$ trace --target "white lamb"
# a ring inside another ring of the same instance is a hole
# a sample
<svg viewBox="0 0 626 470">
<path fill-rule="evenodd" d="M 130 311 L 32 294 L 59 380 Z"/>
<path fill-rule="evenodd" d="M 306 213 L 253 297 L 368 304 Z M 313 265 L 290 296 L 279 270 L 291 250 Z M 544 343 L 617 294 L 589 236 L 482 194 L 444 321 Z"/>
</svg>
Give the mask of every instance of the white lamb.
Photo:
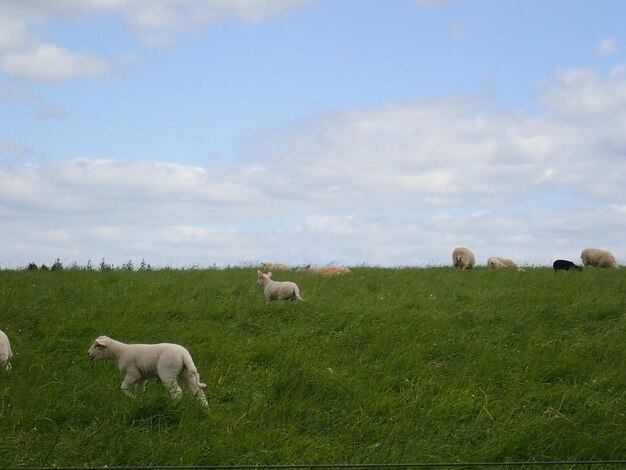
<svg viewBox="0 0 626 470">
<path fill-rule="evenodd" d="M 619 268 L 619 267 L 613 254 L 609 251 L 595 248 L 585 248 L 581 253 L 581 257 L 582 261 L 585 266 L 608 267 Z"/>
<path fill-rule="evenodd" d="M 13 355 L 11 349 L 9 340 L 6 334 L 0 329 L 0 365 L 4 366 L 7 371 L 11 370 L 12 367 L 9 361 Z"/>
<path fill-rule="evenodd" d="M 490 257 L 487 262 L 487 266 L 491 268 L 505 268 L 510 267 L 517 268 L 516 263 L 509 259 L 501 257 Z"/>
<path fill-rule="evenodd" d="M 209 405 L 202 390 L 206 385 L 200 382 L 200 378 L 191 356 L 187 349 L 180 345 L 168 343 L 152 344 L 126 344 L 112 339 L 106 336 L 100 336 L 95 341 L 87 353 L 92 361 L 103 359 L 113 361 L 124 375 L 121 390 L 128 395 L 132 395 L 131 391 L 134 386 L 137 394 L 143 392 L 147 379 L 158 377 L 169 391 L 172 398 L 178 398 L 183 393 L 177 381 L 177 377 L 184 372 L 184 380 L 191 391 L 205 407 Z"/>
<path fill-rule="evenodd" d="M 270 272 L 266 274 L 259 271 L 257 271 L 257 283 L 264 286 L 264 294 L 267 304 L 272 300 L 303 300 L 299 294 L 299 288 L 295 283 L 287 281 L 274 281 L 271 279 L 272 273 Z"/>
<path fill-rule="evenodd" d="M 468 249 L 464 247 L 458 247 L 453 250 L 452 258 L 453 262 L 453 266 L 458 269 L 464 269 L 473 268 L 475 264 L 475 257 L 473 253 Z"/>
</svg>

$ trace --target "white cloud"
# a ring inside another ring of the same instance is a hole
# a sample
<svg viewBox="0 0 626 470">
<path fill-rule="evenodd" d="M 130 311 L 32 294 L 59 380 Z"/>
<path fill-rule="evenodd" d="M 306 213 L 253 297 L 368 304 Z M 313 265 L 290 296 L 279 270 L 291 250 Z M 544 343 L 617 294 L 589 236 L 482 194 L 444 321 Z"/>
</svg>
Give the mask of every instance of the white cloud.
<svg viewBox="0 0 626 470">
<path fill-rule="evenodd" d="M 602 39 L 598 44 L 596 48 L 596 52 L 598 55 L 605 56 L 614 54 L 618 50 L 618 46 L 617 41 L 613 38 L 607 38 Z"/>
<path fill-rule="evenodd" d="M 613 120 L 615 114 L 623 116 L 626 105 L 626 71 L 624 67 L 619 66 L 613 68 L 606 77 L 601 76 L 595 71 L 591 69 L 568 69 L 557 72 L 556 78 L 544 84 L 544 93 L 541 102 L 566 119 L 587 119 L 593 116 L 594 119 L 601 118 L 607 121 Z"/>
<path fill-rule="evenodd" d="M 71 19 L 80 18 L 86 19 L 101 14 L 118 15 L 125 21 L 138 39 L 147 45 L 168 46 L 174 44 L 179 33 L 197 30 L 225 18 L 234 18 L 248 22 L 256 22 L 288 9 L 306 4 L 310 0 L 188 0 L 184 1 L 176 0 L 84 0 L 77 2 L 72 0 L 44 1 L 3 0 L 0 4 L 0 71 L 12 76 L 36 80 L 55 81 L 76 78 L 94 78 L 102 76 L 110 67 L 109 60 L 95 55 L 76 52 L 42 40 L 29 30 L 32 24 L 43 23 L 62 17 Z"/>
<path fill-rule="evenodd" d="M 77 54 L 51 44 L 40 44 L 33 49 L 14 51 L 0 55 L 0 70 L 10 75 L 34 80 L 53 81 L 63 80 L 71 78 L 93 78 L 101 76 L 108 69 L 108 64 L 104 60 L 84 54 Z"/>
<path fill-rule="evenodd" d="M 620 260 L 626 260 L 624 208 L 626 204 L 626 138 L 623 131 L 626 125 L 626 78 L 619 68 L 604 76 L 588 70 L 563 70 L 543 86 L 545 113 L 533 116 L 498 108 L 484 99 L 464 96 L 392 103 L 384 106 L 324 113 L 278 131 L 261 132 L 243 137 L 239 161 L 207 169 L 163 162 L 80 159 L 14 167 L 0 171 L 0 215 L 10 229 L 0 234 L 0 258 L 30 262 L 29 253 L 45 254 L 47 260 L 65 256 L 82 262 L 103 256 L 117 263 L 144 258 L 153 264 L 233 263 L 269 259 L 291 263 L 328 262 L 387 264 L 448 264 L 450 250 L 457 245 L 469 245 L 483 262 L 490 255 L 509 256 L 522 262 L 547 263 L 558 257 L 575 258 L 583 247 L 596 245 L 613 250 Z M 45 243 L 32 233 L 47 234 Z"/>
</svg>

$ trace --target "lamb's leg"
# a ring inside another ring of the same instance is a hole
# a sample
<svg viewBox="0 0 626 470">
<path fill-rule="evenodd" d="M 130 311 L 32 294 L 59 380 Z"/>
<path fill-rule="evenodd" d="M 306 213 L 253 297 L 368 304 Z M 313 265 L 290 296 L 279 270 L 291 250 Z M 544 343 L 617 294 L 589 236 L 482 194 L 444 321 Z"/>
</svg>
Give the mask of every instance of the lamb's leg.
<svg viewBox="0 0 626 470">
<path fill-rule="evenodd" d="M 121 385 L 121 390 L 128 396 L 133 396 L 132 389 L 135 384 L 141 380 L 141 375 L 135 371 L 128 371 L 125 376 Z"/>
<path fill-rule="evenodd" d="M 162 378 L 163 385 L 167 388 L 172 398 L 175 399 L 179 398 L 182 394 L 182 390 L 178 384 L 176 377 L 172 378 Z"/>
<path fill-rule="evenodd" d="M 200 386 L 205 384 L 199 384 L 199 380 L 196 374 L 192 374 L 187 372 L 185 378 L 186 383 L 191 392 L 196 396 L 203 406 L 208 407 L 208 402 L 205 395 L 202 390 L 202 386 Z"/>
<path fill-rule="evenodd" d="M 140 381 L 136 383 L 136 389 L 135 387 L 136 394 L 142 394 L 145 389 L 146 384 L 147 380 L 140 380 Z"/>
</svg>

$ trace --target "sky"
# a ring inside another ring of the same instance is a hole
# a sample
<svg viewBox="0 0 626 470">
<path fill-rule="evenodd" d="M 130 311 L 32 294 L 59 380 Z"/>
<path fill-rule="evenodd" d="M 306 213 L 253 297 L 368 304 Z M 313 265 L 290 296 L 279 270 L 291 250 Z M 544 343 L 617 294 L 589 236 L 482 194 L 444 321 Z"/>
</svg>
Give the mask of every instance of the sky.
<svg viewBox="0 0 626 470">
<path fill-rule="evenodd" d="M 145 263 L 175 268 L 246 265 L 269 261 L 291 264 L 399 266 L 449 265 L 454 247 L 468 246 L 482 265 L 491 255 L 511 258 L 521 265 L 549 265 L 556 259 L 579 261 L 583 247 L 609 248 L 622 264 L 626 259 L 626 1 L 519 0 L 63 0 L 0 0 L 0 269 L 60 261 L 66 265 Z"/>
</svg>

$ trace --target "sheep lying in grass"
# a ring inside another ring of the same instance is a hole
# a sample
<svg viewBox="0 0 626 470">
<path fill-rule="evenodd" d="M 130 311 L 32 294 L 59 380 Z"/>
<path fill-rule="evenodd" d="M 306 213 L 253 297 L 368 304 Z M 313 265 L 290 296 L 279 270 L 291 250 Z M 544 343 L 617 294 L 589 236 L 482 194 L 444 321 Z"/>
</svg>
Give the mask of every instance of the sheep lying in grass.
<svg viewBox="0 0 626 470">
<path fill-rule="evenodd" d="M 564 270 L 569 271 L 567 270 L 574 269 L 580 271 L 582 271 L 582 267 L 579 266 L 572 262 L 573 261 L 559 259 L 559 260 L 554 261 L 553 266 L 555 272 L 559 270 Z"/>
<path fill-rule="evenodd" d="M 515 268 L 519 271 L 523 271 L 523 269 L 518 267 L 515 262 L 510 259 L 505 258 L 501 257 L 490 257 L 487 261 L 487 266 L 490 268 Z"/>
<path fill-rule="evenodd" d="M 266 271 L 273 270 L 279 270 L 290 271 L 291 269 L 290 267 L 285 264 L 281 263 L 263 262 L 262 264 L 261 262 L 262 269 Z"/>
<path fill-rule="evenodd" d="M 200 401 L 204 406 L 208 406 L 207 400 L 202 390 L 206 385 L 200 382 L 200 378 L 191 356 L 187 349 L 180 345 L 167 343 L 153 344 L 126 344 L 112 339 L 106 336 L 99 336 L 88 350 L 88 355 L 92 361 L 103 359 L 112 361 L 124 375 L 121 390 L 129 396 L 134 386 L 137 394 L 143 392 L 147 379 L 152 378 L 160 378 L 163 384 L 169 391 L 172 398 L 178 398 L 183 393 L 177 381 L 178 376 L 183 372 L 185 381 L 190 390 Z"/>
<path fill-rule="evenodd" d="M 0 329 L 0 366 L 4 366 L 7 371 L 11 370 L 11 365 L 9 361 L 12 357 L 12 353 L 9 340 L 6 334 Z"/>
<path fill-rule="evenodd" d="M 299 288 L 295 283 L 287 281 L 274 281 L 271 279 L 272 273 L 270 272 L 266 274 L 259 271 L 257 271 L 257 284 L 264 286 L 264 293 L 267 304 L 272 300 L 303 300 L 299 294 Z"/>
<path fill-rule="evenodd" d="M 308 272 L 321 275 L 334 275 L 351 273 L 350 269 L 346 267 L 338 266 L 313 267 L 311 265 L 307 265 L 298 269 L 298 271 Z"/>
<path fill-rule="evenodd" d="M 458 247 L 453 250 L 452 258 L 453 262 L 453 266 L 458 269 L 464 269 L 473 268 L 475 264 L 475 258 L 473 253 L 468 249 L 464 247 Z"/>
<path fill-rule="evenodd" d="M 582 261 L 585 266 L 606 267 L 611 267 L 618 268 L 616 260 L 612 253 L 606 250 L 599 249 L 595 248 L 585 248 L 581 253 L 581 257 Z"/>
</svg>

